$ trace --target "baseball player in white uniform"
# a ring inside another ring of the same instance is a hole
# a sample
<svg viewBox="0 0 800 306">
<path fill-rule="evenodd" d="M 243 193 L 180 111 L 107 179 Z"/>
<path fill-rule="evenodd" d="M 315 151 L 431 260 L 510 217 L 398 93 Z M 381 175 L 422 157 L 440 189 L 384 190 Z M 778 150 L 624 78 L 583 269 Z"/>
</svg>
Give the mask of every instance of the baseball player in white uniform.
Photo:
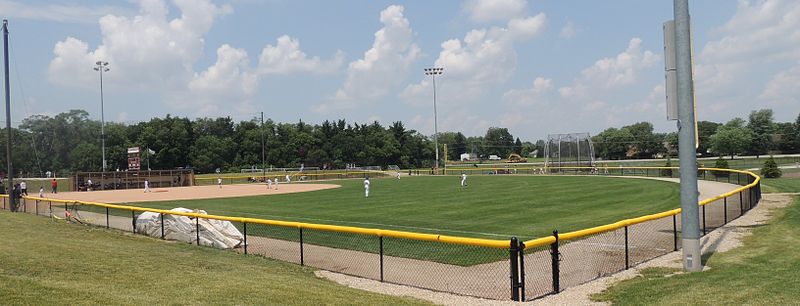
<svg viewBox="0 0 800 306">
<path fill-rule="evenodd" d="M 221 190 L 222 187 L 222 180 L 223 179 L 219 178 L 217 180 L 218 185 Z"/>
<path fill-rule="evenodd" d="M 291 183 L 291 180 L 289 175 L 287 173 L 286 177 L 285 175 L 286 183 Z"/>
<path fill-rule="evenodd" d="M 267 181 L 267 185 L 268 189 L 272 189 L 272 184 L 273 184 L 272 180 L 268 178 Z"/>
<path fill-rule="evenodd" d="M 144 191 L 145 193 L 150 192 L 149 184 L 149 180 L 146 179 L 144 182 Z"/>
<path fill-rule="evenodd" d="M 369 195 L 370 182 L 368 177 L 366 177 L 364 181 L 365 195 L 366 199 L 367 197 L 368 199 Z"/>
<path fill-rule="evenodd" d="M 466 183 L 467 177 L 466 173 L 462 173 L 461 176 L 461 187 L 466 187 Z"/>
</svg>

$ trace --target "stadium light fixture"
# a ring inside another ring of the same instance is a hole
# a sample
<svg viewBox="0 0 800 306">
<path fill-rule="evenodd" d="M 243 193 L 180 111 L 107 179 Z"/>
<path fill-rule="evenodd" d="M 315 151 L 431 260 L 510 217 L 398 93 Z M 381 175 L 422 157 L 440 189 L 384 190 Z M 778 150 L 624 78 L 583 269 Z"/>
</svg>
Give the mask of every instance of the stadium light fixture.
<svg viewBox="0 0 800 306">
<path fill-rule="evenodd" d="M 102 167 L 102 171 L 105 172 L 107 167 L 106 157 L 105 153 L 105 149 L 104 116 L 104 108 L 103 85 L 103 73 L 110 70 L 108 67 L 109 63 L 104 61 L 97 61 L 93 69 L 99 72 L 100 76 L 100 87 L 101 109 L 101 133 Z"/>
<path fill-rule="evenodd" d="M 423 68 L 425 75 L 429 75 L 432 77 L 433 91 L 433 97 L 434 119 L 434 131 L 435 153 L 435 169 L 438 170 L 439 164 L 439 158 L 438 135 L 437 108 L 436 105 L 436 82 L 435 84 L 436 75 L 441 75 L 443 72 L 443 68 L 439 67 L 433 68 Z"/>
</svg>

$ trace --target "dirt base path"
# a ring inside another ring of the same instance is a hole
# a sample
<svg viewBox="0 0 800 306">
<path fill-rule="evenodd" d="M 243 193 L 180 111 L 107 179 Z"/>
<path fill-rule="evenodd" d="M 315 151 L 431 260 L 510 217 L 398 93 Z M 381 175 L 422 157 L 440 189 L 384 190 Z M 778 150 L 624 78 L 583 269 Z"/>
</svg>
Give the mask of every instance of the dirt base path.
<svg viewBox="0 0 800 306">
<path fill-rule="evenodd" d="M 225 185 L 221 188 L 215 185 L 184 187 L 154 188 L 151 192 L 145 193 L 143 189 L 108 190 L 104 191 L 78 192 L 66 192 L 54 194 L 45 194 L 49 198 L 88 201 L 107 203 L 122 203 L 183 200 L 240 197 L 249 196 L 282 194 L 313 191 L 342 187 L 336 184 L 302 183 L 296 184 L 280 184 L 277 189 L 269 189 L 263 184 L 247 184 Z"/>
</svg>

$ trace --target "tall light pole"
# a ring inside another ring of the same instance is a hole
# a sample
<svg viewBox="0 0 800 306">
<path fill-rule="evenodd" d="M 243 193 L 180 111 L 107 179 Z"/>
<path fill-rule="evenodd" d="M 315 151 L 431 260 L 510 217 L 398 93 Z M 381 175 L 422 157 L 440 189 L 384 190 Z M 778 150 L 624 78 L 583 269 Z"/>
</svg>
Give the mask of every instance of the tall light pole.
<svg viewBox="0 0 800 306">
<path fill-rule="evenodd" d="M 262 172 L 264 181 L 266 181 L 265 157 L 265 143 L 264 118 L 264 114 L 263 112 L 264 111 L 260 112 L 261 118 L 261 134 L 262 154 Z"/>
<path fill-rule="evenodd" d="M 690 21 L 688 0 L 674 0 L 675 38 L 678 114 L 680 174 L 681 219 L 682 229 L 683 265 L 686 271 L 702 271 L 699 225 L 698 190 L 697 175 L 695 132 L 695 117 L 692 66 Z"/>
<path fill-rule="evenodd" d="M 6 117 L 7 141 L 6 151 L 7 155 L 7 173 L 9 181 L 8 187 L 5 193 L 11 195 L 11 211 L 16 211 L 16 199 L 13 194 L 13 182 L 14 176 L 12 160 L 12 152 L 11 148 L 12 144 L 11 116 L 10 105 L 10 92 L 9 69 L 8 46 L 8 22 L 4 18 L 2 27 L 4 43 L 4 64 L 5 86 Z"/>
<path fill-rule="evenodd" d="M 439 160 L 438 134 L 437 110 L 436 103 L 436 85 L 435 81 L 436 75 L 441 75 L 443 72 L 443 68 L 438 67 L 434 68 L 425 68 L 424 71 L 426 75 L 432 76 L 433 92 L 433 97 L 434 119 L 434 131 L 435 153 L 435 168 L 438 172 Z"/>
<path fill-rule="evenodd" d="M 105 172 L 107 167 L 105 151 L 104 115 L 104 108 L 103 85 L 103 73 L 110 70 L 108 67 L 109 63 L 104 61 L 97 61 L 95 64 L 94 70 L 100 72 L 100 87 L 101 109 L 101 137 L 102 159 L 102 171 Z"/>
</svg>

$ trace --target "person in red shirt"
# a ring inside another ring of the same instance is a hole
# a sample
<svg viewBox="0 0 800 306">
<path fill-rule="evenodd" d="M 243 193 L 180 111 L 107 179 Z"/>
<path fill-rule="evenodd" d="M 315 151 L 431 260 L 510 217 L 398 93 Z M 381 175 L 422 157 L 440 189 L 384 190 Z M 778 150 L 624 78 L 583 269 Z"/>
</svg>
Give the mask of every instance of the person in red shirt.
<svg viewBox="0 0 800 306">
<path fill-rule="evenodd" d="M 55 194 L 56 193 L 57 193 L 58 182 L 57 181 L 54 177 L 51 182 L 51 192 Z"/>
</svg>

